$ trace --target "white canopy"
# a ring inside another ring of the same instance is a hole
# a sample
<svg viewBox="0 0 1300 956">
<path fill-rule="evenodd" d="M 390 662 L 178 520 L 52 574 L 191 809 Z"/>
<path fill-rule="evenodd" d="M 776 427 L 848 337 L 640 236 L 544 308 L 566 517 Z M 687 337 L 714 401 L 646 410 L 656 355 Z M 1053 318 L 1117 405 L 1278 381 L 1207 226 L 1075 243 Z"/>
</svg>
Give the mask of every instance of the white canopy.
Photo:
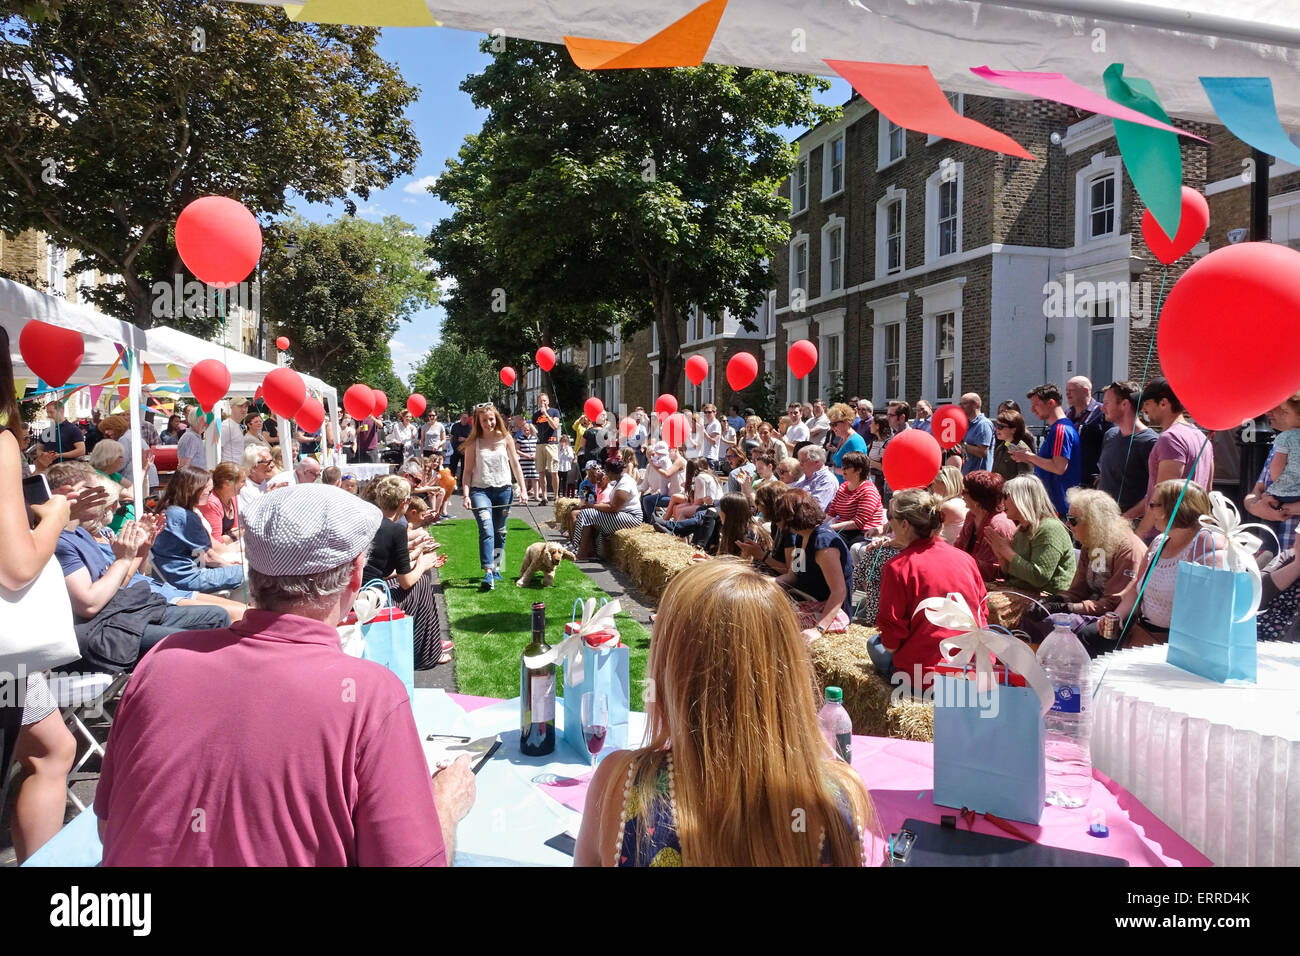
<svg viewBox="0 0 1300 956">
<path fill-rule="evenodd" d="M 970 73 L 972 67 L 1063 73 L 1076 82 L 1103 94 L 1102 73 L 1111 62 L 1126 63 L 1126 75 L 1150 79 L 1171 116 L 1218 123 L 1198 80 L 1199 75 L 1271 77 L 1282 123 L 1300 130 L 1300 0 L 932 0 L 730 0 L 706 56 L 706 61 L 830 76 L 824 58 L 928 65 L 944 90 L 990 96 L 1017 96 Z M 629 42 L 642 42 L 699 5 L 701 0 L 527 0 L 425 0 L 430 13 L 442 26 L 562 44 L 565 34 Z M 327 7 L 354 10 L 367 22 L 392 23 L 391 13 L 407 5 L 399 0 L 328 0 Z M 301 10 L 304 20 L 312 17 L 311 2 Z M 301 6 L 274 0 L 269 5 Z"/>
</svg>

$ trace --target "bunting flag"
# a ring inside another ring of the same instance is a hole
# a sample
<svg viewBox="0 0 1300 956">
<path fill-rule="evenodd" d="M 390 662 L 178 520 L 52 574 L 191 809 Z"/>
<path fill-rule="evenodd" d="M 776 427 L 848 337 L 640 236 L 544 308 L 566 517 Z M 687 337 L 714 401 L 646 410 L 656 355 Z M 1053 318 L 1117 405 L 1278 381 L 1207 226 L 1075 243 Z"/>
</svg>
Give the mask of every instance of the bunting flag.
<svg viewBox="0 0 1300 956">
<path fill-rule="evenodd" d="M 1174 133 L 1204 142 L 1209 142 L 1203 138 L 1110 100 L 1076 83 L 1059 73 L 995 70 L 985 66 L 971 68 L 971 72 L 993 83 L 1036 98 L 1048 100 L 1092 112 Z"/>
<path fill-rule="evenodd" d="M 423 0 L 309 0 L 302 4 L 285 4 L 283 8 L 287 16 L 294 21 L 373 27 L 441 26 L 442 24 L 434 18 Z"/>
<path fill-rule="evenodd" d="M 956 112 L 926 65 L 906 65 L 836 60 L 824 61 L 883 115 L 897 126 L 1025 159 L 1034 159 L 1032 154 L 1010 137 Z"/>
<path fill-rule="evenodd" d="M 104 390 L 103 385 L 93 385 L 89 387 L 89 394 L 92 406 L 97 405 Z"/>
<path fill-rule="evenodd" d="M 1218 116 L 1229 131 L 1242 142 L 1266 154 L 1300 166 L 1300 146 L 1290 140 L 1278 117 L 1272 82 L 1268 77 L 1199 77 L 1200 82 Z"/>
<path fill-rule="evenodd" d="M 1182 203 L 1182 164 L 1180 143 L 1176 134 L 1116 118 L 1113 123 L 1116 139 L 1124 165 L 1140 197 L 1167 236 L 1176 236 L 1180 222 Z M 1124 64 L 1114 62 L 1103 74 L 1107 94 L 1112 101 L 1167 124 L 1169 119 L 1151 83 L 1144 79 L 1123 77 Z"/>
<path fill-rule="evenodd" d="M 16 398 L 21 399 L 25 393 L 28 381 L 26 377 L 15 377 L 14 381 Z"/>
<path fill-rule="evenodd" d="M 150 366 L 146 361 L 142 365 L 142 383 L 146 385 L 156 384 L 157 380 Z"/>
<path fill-rule="evenodd" d="M 574 63 L 585 70 L 610 69 L 693 67 L 701 65 L 712 41 L 728 0 L 708 0 L 642 43 L 632 43 L 566 35 L 563 40 Z"/>
<path fill-rule="evenodd" d="M 184 378 L 176 365 L 169 363 L 166 368 L 167 368 L 168 380 L 178 380 Z"/>
</svg>

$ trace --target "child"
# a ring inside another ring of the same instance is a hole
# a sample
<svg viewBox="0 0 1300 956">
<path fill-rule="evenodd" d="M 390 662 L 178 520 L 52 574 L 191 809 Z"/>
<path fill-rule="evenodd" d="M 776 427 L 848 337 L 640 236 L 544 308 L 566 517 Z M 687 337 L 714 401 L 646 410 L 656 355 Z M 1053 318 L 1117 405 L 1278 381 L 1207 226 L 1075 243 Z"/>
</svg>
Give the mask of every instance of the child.
<svg viewBox="0 0 1300 956">
<path fill-rule="evenodd" d="M 536 430 L 530 422 L 525 422 L 519 435 L 516 439 L 517 452 L 522 476 L 526 482 L 523 491 L 524 502 L 541 501 L 539 476 L 536 467 Z"/>
<path fill-rule="evenodd" d="M 1300 501 L 1300 392 L 1282 403 L 1274 419 L 1279 431 L 1273 442 L 1272 460 L 1270 466 L 1270 482 L 1264 500 L 1277 508 Z"/>
<path fill-rule="evenodd" d="M 563 434 L 559 440 L 558 456 L 559 460 L 559 474 L 558 483 L 566 497 L 572 497 L 572 491 L 574 484 L 576 458 L 568 436 Z"/>
<path fill-rule="evenodd" d="M 596 461 L 589 461 L 586 467 L 586 477 L 579 485 L 577 495 L 583 505 L 595 504 L 598 496 L 598 485 L 603 469 Z"/>
<path fill-rule="evenodd" d="M 344 474 L 341 480 L 341 488 L 350 494 L 357 494 L 358 481 L 354 474 Z"/>
</svg>

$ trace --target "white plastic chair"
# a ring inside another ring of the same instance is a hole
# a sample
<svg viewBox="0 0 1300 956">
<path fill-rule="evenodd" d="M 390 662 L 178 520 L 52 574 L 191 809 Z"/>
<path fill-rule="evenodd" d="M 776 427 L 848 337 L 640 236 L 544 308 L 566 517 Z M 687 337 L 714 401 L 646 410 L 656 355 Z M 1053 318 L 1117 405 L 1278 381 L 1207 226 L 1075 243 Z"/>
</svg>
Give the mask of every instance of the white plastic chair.
<svg viewBox="0 0 1300 956">
<path fill-rule="evenodd" d="M 115 675 L 101 672 L 83 673 L 62 673 L 54 672 L 48 680 L 49 687 L 57 702 L 69 729 L 86 744 L 86 749 L 76 761 L 68 777 L 68 797 L 81 812 L 87 809 L 73 791 L 72 784 L 86 762 L 93 756 L 104 757 L 104 748 L 85 723 L 86 718 L 101 716 L 111 725 L 111 719 L 103 710 L 104 704 L 116 697 L 125 686 L 129 678 L 128 674 Z"/>
</svg>

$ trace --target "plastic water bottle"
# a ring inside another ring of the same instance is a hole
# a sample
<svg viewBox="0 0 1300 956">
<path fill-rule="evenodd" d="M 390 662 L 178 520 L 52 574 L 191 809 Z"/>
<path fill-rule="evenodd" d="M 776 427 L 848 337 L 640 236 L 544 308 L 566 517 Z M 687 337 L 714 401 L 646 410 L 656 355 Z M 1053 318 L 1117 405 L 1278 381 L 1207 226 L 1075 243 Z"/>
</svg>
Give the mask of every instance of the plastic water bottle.
<svg viewBox="0 0 1300 956">
<path fill-rule="evenodd" d="M 1082 807 L 1088 802 L 1092 785 L 1092 768 L 1090 752 L 1092 688 L 1091 661 L 1085 648 L 1069 627 L 1070 615 L 1052 615 L 1054 629 L 1041 644 L 1036 655 L 1053 686 L 1054 703 L 1045 717 L 1046 803 L 1068 808 Z"/>
<path fill-rule="evenodd" d="M 846 763 L 851 763 L 851 749 L 852 721 L 842 704 L 842 688 L 829 685 L 825 690 L 825 701 L 819 713 L 819 721 L 823 734 L 834 749 Z"/>
</svg>

